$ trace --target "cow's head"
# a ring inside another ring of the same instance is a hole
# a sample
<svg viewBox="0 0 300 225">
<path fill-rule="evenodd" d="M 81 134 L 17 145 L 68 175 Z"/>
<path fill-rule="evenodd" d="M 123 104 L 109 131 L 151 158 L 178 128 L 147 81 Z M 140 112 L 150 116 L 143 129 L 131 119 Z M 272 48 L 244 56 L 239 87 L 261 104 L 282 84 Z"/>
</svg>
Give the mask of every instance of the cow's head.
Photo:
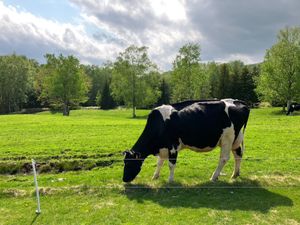
<svg viewBox="0 0 300 225">
<path fill-rule="evenodd" d="M 130 182 L 137 176 L 141 169 L 142 164 L 144 160 L 141 158 L 141 154 L 132 150 L 128 151 L 125 151 L 123 154 L 125 155 L 124 162 L 123 182 Z"/>
</svg>

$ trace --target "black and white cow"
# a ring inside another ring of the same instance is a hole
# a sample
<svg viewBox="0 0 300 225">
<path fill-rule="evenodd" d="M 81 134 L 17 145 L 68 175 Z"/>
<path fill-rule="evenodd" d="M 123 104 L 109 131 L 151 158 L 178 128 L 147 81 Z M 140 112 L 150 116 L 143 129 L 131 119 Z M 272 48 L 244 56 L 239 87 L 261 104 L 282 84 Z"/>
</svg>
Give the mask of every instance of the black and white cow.
<svg viewBox="0 0 300 225">
<path fill-rule="evenodd" d="M 292 103 L 294 104 L 291 104 L 286 115 L 290 115 L 291 114 L 295 111 L 300 111 L 300 104 Z"/>
<path fill-rule="evenodd" d="M 212 181 L 217 180 L 220 173 L 225 164 L 229 159 L 231 150 L 235 159 L 235 168 L 232 177 L 235 178 L 239 176 L 241 159 L 244 149 L 243 141 L 244 137 L 243 133 L 246 127 L 250 111 L 244 102 L 237 100 L 227 99 L 221 100 L 195 101 L 188 101 L 170 105 L 163 105 L 152 110 L 148 117 L 147 123 L 141 135 L 131 150 L 125 152 L 123 182 L 130 182 L 137 176 L 146 157 L 152 154 L 158 156 L 158 161 L 156 170 L 152 179 L 158 179 L 164 160 L 168 159 L 170 172 L 169 181 L 173 181 L 177 155 L 179 150 L 186 148 L 199 152 L 205 152 L 210 151 L 219 145 L 221 149 L 219 164 L 211 178 Z M 242 126 L 244 128 L 242 133 Z"/>
</svg>

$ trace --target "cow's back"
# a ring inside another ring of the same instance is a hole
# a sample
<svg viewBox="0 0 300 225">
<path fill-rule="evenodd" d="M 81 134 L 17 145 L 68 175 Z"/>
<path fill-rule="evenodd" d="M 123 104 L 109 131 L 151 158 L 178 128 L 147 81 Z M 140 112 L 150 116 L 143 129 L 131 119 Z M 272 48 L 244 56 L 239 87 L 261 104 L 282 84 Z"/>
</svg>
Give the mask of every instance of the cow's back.
<svg viewBox="0 0 300 225">
<path fill-rule="evenodd" d="M 192 146 L 198 148 L 203 148 L 210 147 L 212 148 L 216 146 L 224 129 L 231 126 L 231 122 L 228 117 L 225 111 L 226 106 L 224 102 L 220 101 L 209 101 L 207 102 L 196 102 L 176 112 L 172 113 L 171 117 L 172 129 L 170 132 L 176 131 L 179 138 L 180 138 L 184 145 Z"/>
</svg>

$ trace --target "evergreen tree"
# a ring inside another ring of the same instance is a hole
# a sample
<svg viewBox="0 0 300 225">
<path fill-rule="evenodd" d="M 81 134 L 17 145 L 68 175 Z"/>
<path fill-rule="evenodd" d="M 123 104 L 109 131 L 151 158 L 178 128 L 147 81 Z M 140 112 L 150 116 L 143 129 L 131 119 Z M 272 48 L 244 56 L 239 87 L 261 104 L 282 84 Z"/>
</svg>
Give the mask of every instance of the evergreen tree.
<svg viewBox="0 0 300 225">
<path fill-rule="evenodd" d="M 168 104 L 170 104 L 170 89 L 169 85 L 166 81 L 164 77 L 161 82 L 160 88 L 161 94 L 161 95 L 157 103 L 157 105 Z"/>
<path fill-rule="evenodd" d="M 107 80 L 106 82 L 103 89 L 100 100 L 99 104 L 101 109 L 105 109 L 103 110 L 109 109 L 113 109 L 116 105 L 111 94 L 109 84 Z"/>
<path fill-rule="evenodd" d="M 219 66 L 220 81 L 219 84 L 219 93 L 220 95 L 216 97 L 218 98 L 230 98 L 230 85 L 229 70 L 228 65 L 224 63 Z"/>
<path fill-rule="evenodd" d="M 240 99 L 245 101 L 250 104 L 257 102 L 258 100 L 257 96 L 254 90 L 255 90 L 256 86 L 254 81 L 253 76 L 250 72 L 247 66 L 244 66 L 241 76 L 240 81 L 240 95 L 239 97 Z"/>
</svg>

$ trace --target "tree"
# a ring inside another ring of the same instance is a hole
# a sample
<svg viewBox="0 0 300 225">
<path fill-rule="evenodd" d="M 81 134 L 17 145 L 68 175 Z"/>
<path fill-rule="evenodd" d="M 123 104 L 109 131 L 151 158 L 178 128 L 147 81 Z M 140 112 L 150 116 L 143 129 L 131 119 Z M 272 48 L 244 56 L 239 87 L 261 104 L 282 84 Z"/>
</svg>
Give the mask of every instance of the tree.
<svg viewBox="0 0 300 225">
<path fill-rule="evenodd" d="M 162 78 L 160 88 L 161 94 L 158 100 L 157 105 L 168 104 L 170 104 L 170 99 L 171 95 L 170 92 L 170 88 L 169 84 L 166 80 L 166 78 Z"/>
<path fill-rule="evenodd" d="M 218 65 L 214 62 L 210 62 L 212 63 L 208 63 L 206 67 L 206 73 L 208 74 L 210 86 L 210 96 L 214 98 L 220 98 L 221 95 L 220 90 L 220 71 Z"/>
<path fill-rule="evenodd" d="M 258 85 L 257 89 L 258 93 L 262 95 L 262 99 L 268 101 L 272 102 L 276 101 L 282 104 L 285 111 L 285 104 L 288 108 L 293 100 L 296 101 L 300 99 L 300 27 L 287 27 L 279 31 L 277 39 L 278 39 L 277 43 L 270 48 L 266 53 L 263 64 L 262 63 L 261 75 L 258 80 Z"/>
<path fill-rule="evenodd" d="M 89 106 L 94 106 L 99 105 L 99 101 L 97 101 L 97 96 L 101 96 L 102 92 L 103 90 L 104 92 L 104 87 L 108 82 L 110 85 L 110 82 L 112 74 L 112 67 L 110 63 L 106 63 L 105 65 L 101 67 L 93 65 L 87 65 L 83 66 L 86 74 L 89 78 L 90 82 L 90 88 L 88 92 L 88 98 L 87 102 L 84 103 L 84 105 Z"/>
<path fill-rule="evenodd" d="M 172 90 L 172 101 L 174 102 L 186 100 L 195 99 L 208 98 L 210 95 L 210 84 L 209 75 L 206 71 L 206 66 L 200 63 L 200 45 L 198 44 L 188 43 L 179 49 L 179 52 L 175 59 L 173 63 L 173 70 L 171 78 Z"/>
<path fill-rule="evenodd" d="M 219 94 L 218 98 L 229 98 L 231 97 L 230 90 L 230 83 L 229 68 L 227 64 L 224 63 L 219 66 L 220 81 L 219 84 Z"/>
<path fill-rule="evenodd" d="M 172 94 L 172 100 L 176 102 L 185 100 L 194 99 L 195 94 L 194 93 L 194 79 L 200 71 L 199 67 L 200 57 L 200 45 L 196 44 L 188 43 L 180 48 L 178 53 L 173 63 L 172 84 L 173 93 Z"/>
<path fill-rule="evenodd" d="M 238 99 L 242 99 L 243 94 L 241 89 L 242 83 L 241 79 L 242 75 L 242 72 L 245 67 L 245 66 L 243 63 L 243 62 L 236 60 L 237 61 L 233 61 L 228 64 L 229 68 L 229 83 L 228 98 L 229 96 L 232 98 Z"/>
<path fill-rule="evenodd" d="M 113 72 L 111 85 L 112 93 L 113 97 L 119 102 L 124 102 L 128 107 L 132 107 L 133 113 L 133 117 L 136 117 L 136 107 L 141 107 L 148 104 L 156 102 L 159 95 L 155 94 L 153 89 L 149 85 L 145 76 L 157 71 L 156 67 L 151 61 L 148 56 L 146 47 L 138 47 L 133 45 L 128 47 L 124 52 L 120 53 L 115 62 L 113 68 Z"/>
<path fill-rule="evenodd" d="M 62 55 L 56 56 L 49 54 L 46 55 L 47 63 L 43 68 L 45 74 L 43 82 L 43 96 L 48 98 L 52 105 L 58 105 L 63 108 L 63 115 L 68 117 L 71 104 L 72 105 L 77 105 L 85 100 L 86 100 L 87 86 L 87 79 L 83 69 L 80 65 L 79 60 L 73 56 L 69 56 L 65 57 Z"/>
<path fill-rule="evenodd" d="M 100 108 L 105 110 L 108 109 L 113 109 L 116 105 L 111 94 L 110 87 L 109 88 L 109 83 L 107 80 L 106 82 L 103 89 L 102 94 L 100 94 L 101 98 L 100 99 L 100 103 L 99 101 Z"/>
<path fill-rule="evenodd" d="M 244 66 L 240 77 L 239 85 L 240 91 L 239 96 L 238 98 L 245 101 L 250 104 L 254 103 L 258 101 L 258 98 L 255 92 L 256 84 L 255 86 L 255 81 L 254 81 L 259 72 L 257 69 L 257 67 L 253 67 L 252 72 L 249 70 L 248 66 Z"/>
<path fill-rule="evenodd" d="M 32 89 L 33 85 L 32 83 L 33 81 L 32 77 L 34 76 L 33 73 L 35 72 L 33 62 L 27 59 L 26 57 L 13 54 L 8 56 L 1 56 L 0 59 L 0 113 L 9 113 L 20 110 L 22 108 L 23 104 L 27 102 L 27 93 Z"/>
</svg>

